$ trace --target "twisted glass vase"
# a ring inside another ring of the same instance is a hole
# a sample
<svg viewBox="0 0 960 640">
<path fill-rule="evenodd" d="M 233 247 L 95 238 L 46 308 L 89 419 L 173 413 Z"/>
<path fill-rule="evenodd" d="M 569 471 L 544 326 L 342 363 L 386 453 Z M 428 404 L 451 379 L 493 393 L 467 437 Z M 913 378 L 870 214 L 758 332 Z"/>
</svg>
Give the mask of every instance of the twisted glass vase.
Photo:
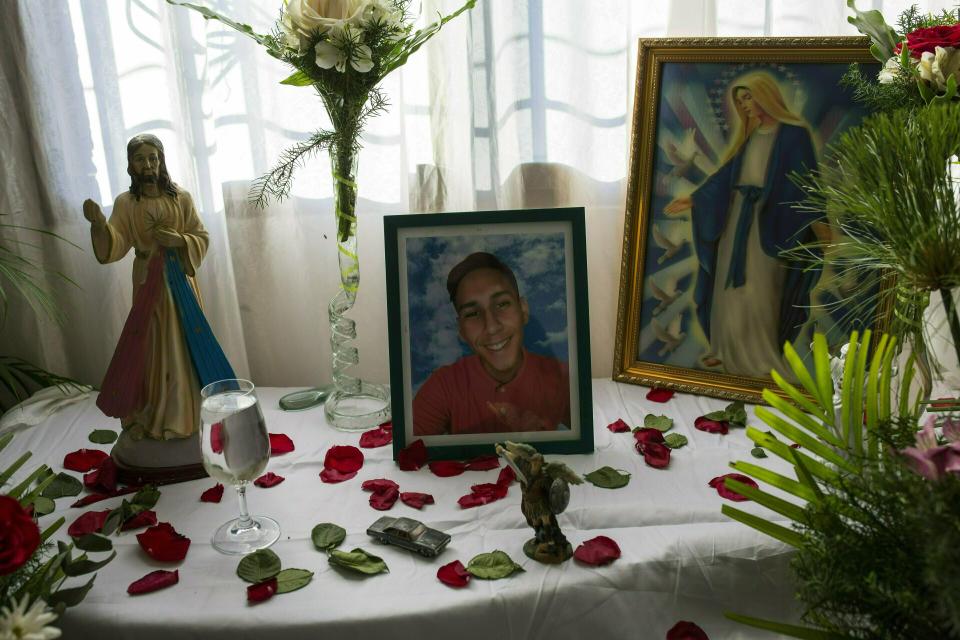
<svg viewBox="0 0 960 640">
<path fill-rule="evenodd" d="M 336 237 L 340 282 L 339 290 L 328 305 L 333 385 L 328 389 L 319 388 L 287 395 L 280 401 L 284 409 L 305 409 L 324 402 L 326 421 L 332 426 L 343 431 L 359 431 L 372 428 L 390 419 L 390 396 L 388 386 L 364 381 L 349 372 L 349 368 L 359 363 L 359 352 L 354 343 L 357 337 L 355 320 L 345 316 L 355 304 L 360 282 L 359 261 L 357 251 L 357 228 L 356 207 L 358 190 L 356 178 L 358 153 L 355 145 L 343 146 L 332 144 L 329 149 L 330 163 L 333 178 L 334 210 L 336 221 Z"/>
</svg>

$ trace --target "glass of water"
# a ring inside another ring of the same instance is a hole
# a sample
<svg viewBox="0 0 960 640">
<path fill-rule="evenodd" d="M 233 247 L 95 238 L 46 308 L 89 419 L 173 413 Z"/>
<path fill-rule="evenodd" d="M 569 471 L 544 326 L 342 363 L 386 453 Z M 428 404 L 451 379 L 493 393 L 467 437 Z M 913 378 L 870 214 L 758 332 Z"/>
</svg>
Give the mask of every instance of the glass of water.
<svg viewBox="0 0 960 640">
<path fill-rule="evenodd" d="M 203 464 L 209 475 L 221 483 L 234 485 L 238 493 L 240 513 L 239 517 L 224 524 L 217 529 L 211 540 L 213 547 L 221 553 L 236 555 L 244 555 L 271 545 L 280 537 L 279 523 L 269 517 L 248 515 L 245 493 L 247 484 L 263 474 L 270 456 L 270 446 L 268 433 L 253 384 L 249 380 L 229 379 L 210 383 L 201 390 L 201 412 L 202 426 L 200 433 Z"/>
</svg>

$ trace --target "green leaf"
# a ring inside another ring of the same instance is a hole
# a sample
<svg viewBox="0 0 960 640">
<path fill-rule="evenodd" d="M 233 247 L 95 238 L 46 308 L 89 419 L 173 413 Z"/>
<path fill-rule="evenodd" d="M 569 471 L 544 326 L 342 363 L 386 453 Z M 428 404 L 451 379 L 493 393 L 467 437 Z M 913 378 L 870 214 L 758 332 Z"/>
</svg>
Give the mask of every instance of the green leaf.
<svg viewBox="0 0 960 640">
<path fill-rule="evenodd" d="M 0 472 L 0 486 L 3 486 L 9 479 L 32 455 L 31 451 L 27 451 L 2 472 Z"/>
<path fill-rule="evenodd" d="M 746 426 L 747 416 L 744 404 L 742 401 L 735 401 L 726 407 L 727 419 L 730 427 L 740 427 L 742 428 Z"/>
<path fill-rule="evenodd" d="M 757 417 L 792 441 L 799 444 L 819 456 L 843 469 L 853 472 L 855 468 L 848 460 L 836 452 L 834 448 L 827 445 L 763 407 L 757 407 L 755 411 Z"/>
<path fill-rule="evenodd" d="M 807 487 L 799 482 L 767 469 L 753 464 L 741 461 L 738 461 L 729 463 L 732 468 L 763 482 L 773 485 L 773 486 L 807 501 L 814 501 L 816 498 L 816 494 Z"/>
<path fill-rule="evenodd" d="M 854 385 L 854 375 L 856 358 L 860 345 L 858 341 L 858 332 L 853 330 L 848 343 L 848 348 L 844 364 L 843 375 L 841 387 L 841 420 L 842 436 L 845 449 L 849 450 L 851 443 L 851 412 L 859 415 L 859 411 L 854 411 L 853 405 L 850 399 Z"/>
<path fill-rule="evenodd" d="M 827 406 L 831 404 L 834 392 L 828 345 L 824 334 L 818 332 L 814 334 L 813 345 L 814 370 L 817 386 L 822 405 Z"/>
<path fill-rule="evenodd" d="M 268 549 L 261 549 L 244 557 L 237 566 L 237 575 L 242 579 L 251 583 L 258 583 L 276 576 L 281 570 L 281 562 L 277 554 Z"/>
<path fill-rule="evenodd" d="M 794 504 L 732 478 L 725 478 L 724 483 L 727 488 L 767 508 L 800 524 L 806 521 L 804 509 Z"/>
<path fill-rule="evenodd" d="M 721 509 L 722 513 L 733 519 L 738 521 L 780 541 L 798 548 L 803 544 L 803 537 L 793 530 L 771 522 L 765 519 L 724 504 Z"/>
<path fill-rule="evenodd" d="M 771 375 L 778 387 L 785 393 L 801 408 L 807 413 L 824 423 L 833 426 L 834 422 L 832 415 L 833 411 L 832 406 L 828 413 L 824 413 L 823 408 L 816 404 L 806 395 L 785 379 L 776 370 L 772 370 Z"/>
<path fill-rule="evenodd" d="M 630 473 L 622 473 L 608 466 L 604 466 L 590 473 L 584 475 L 585 479 L 598 487 L 610 489 L 614 489 L 624 487 L 629 483 L 630 477 Z"/>
<path fill-rule="evenodd" d="M 53 512 L 56 507 L 54 501 L 48 498 L 40 496 L 35 498 L 32 503 L 34 508 L 34 514 L 37 516 L 43 516 Z"/>
<path fill-rule="evenodd" d="M 371 554 L 360 548 L 356 548 L 349 552 L 342 551 L 334 549 L 329 553 L 328 560 L 330 564 L 336 566 L 366 574 L 371 575 L 389 571 L 385 562 L 379 557 Z"/>
<path fill-rule="evenodd" d="M 704 418 L 714 421 L 728 421 L 728 414 L 726 409 L 720 410 L 711 412 L 704 415 Z"/>
<path fill-rule="evenodd" d="M 844 444 L 831 430 L 826 427 L 813 416 L 809 415 L 769 389 L 764 389 L 762 393 L 763 400 L 779 411 L 798 425 L 806 429 L 818 438 L 838 448 L 843 448 Z M 761 417 L 759 413 L 756 413 L 757 417 Z"/>
<path fill-rule="evenodd" d="M 865 330 L 855 364 L 855 368 L 851 379 L 852 385 L 850 400 L 852 412 L 850 416 L 851 424 L 850 434 L 852 438 L 853 451 L 859 456 L 863 454 L 863 395 L 866 370 L 871 334 L 871 330 Z"/>
<path fill-rule="evenodd" d="M 63 569 L 65 575 L 72 577 L 94 572 L 106 565 L 116 556 L 115 550 L 106 559 L 99 561 L 91 561 L 84 555 L 75 560 L 64 562 Z"/>
<path fill-rule="evenodd" d="M 677 433 L 671 433 L 664 436 L 664 440 L 667 447 L 671 449 L 678 449 L 688 445 L 688 440 L 685 435 Z"/>
<path fill-rule="evenodd" d="M 788 341 L 784 346 L 784 356 L 791 368 L 797 379 L 806 391 L 822 406 L 829 406 L 832 402 L 832 398 L 827 399 L 826 402 L 820 397 L 818 388 L 805 365 L 791 344 Z"/>
<path fill-rule="evenodd" d="M 46 465 L 42 465 L 30 474 L 19 484 L 9 490 L 7 494 L 8 496 L 19 500 L 34 481 L 41 477 L 49 471 L 49 469 Z"/>
<path fill-rule="evenodd" d="M 855 0 L 847 0 L 847 6 L 853 10 L 854 15 L 847 18 L 848 22 L 854 25 L 860 33 L 870 37 L 872 43 L 871 50 L 874 56 L 879 62 L 883 63 L 894 55 L 894 50 L 897 43 L 898 37 L 893 28 L 886 23 L 881 12 L 877 10 L 859 11 L 855 5 Z"/>
<path fill-rule="evenodd" d="M 288 593 L 299 589 L 310 583 L 314 574 L 310 571 L 302 569 L 292 568 L 282 570 L 276 575 L 277 583 L 277 587 L 276 594 Z"/>
<path fill-rule="evenodd" d="M 724 612 L 725 617 L 735 622 L 787 636 L 804 640 L 845 640 L 845 636 L 823 630 L 766 620 L 728 612 Z"/>
<path fill-rule="evenodd" d="M 152 509 L 156 504 L 162 493 L 153 485 L 146 485 L 135 493 L 130 502 L 137 507 L 143 507 L 136 512 Z"/>
<path fill-rule="evenodd" d="M 58 520 L 46 528 L 41 534 L 41 544 L 46 542 L 65 522 L 65 518 L 61 517 Z"/>
<path fill-rule="evenodd" d="M 756 458 L 760 459 L 768 457 L 765 451 L 762 447 L 758 446 L 751 449 L 751 455 Z"/>
<path fill-rule="evenodd" d="M 206 7 L 186 2 L 181 2 L 174 0 L 166 0 L 169 4 L 181 6 L 194 10 L 203 15 L 205 20 L 216 20 L 255 40 L 260 45 L 266 47 L 271 56 L 279 57 L 279 52 L 271 45 L 275 42 L 272 36 L 264 35 L 254 32 L 251 26 L 243 23 L 239 23 Z"/>
<path fill-rule="evenodd" d="M 112 542 L 107 537 L 92 533 L 86 534 L 74 540 L 75 546 L 79 549 L 92 552 L 105 552 L 113 549 Z"/>
<path fill-rule="evenodd" d="M 328 523 L 322 523 L 315 526 L 311 532 L 311 536 L 314 546 L 321 551 L 328 551 L 340 545 L 344 540 L 346 536 L 346 530 L 336 524 Z"/>
<path fill-rule="evenodd" d="M 83 486 L 80 480 L 73 476 L 66 473 L 58 473 L 55 477 L 51 484 L 46 487 L 41 495 L 46 498 L 55 499 L 63 497 L 74 496 L 79 495 L 82 490 Z"/>
<path fill-rule="evenodd" d="M 866 399 L 867 454 L 870 459 L 876 459 L 878 451 L 877 432 L 879 404 L 879 392 L 878 385 L 880 378 L 880 369 L 887 348 L 888 336 L 885 334 L 881 336 L 870 363 L 867 380 Z"/>
<path fill-rule="evenodd" d="M 89 441 L 98 444 L 110 444 L 116 441 L 118 437 L 117 432 L 112 430 L 93 430 L 88 437 Z"/>
<path fill-rule="evenodd" d="M 280 82 L 280 84 L 303 87 L 304 86 L 310 86 L 314 84 L 314 80 L 302 70 L 298 70 Z"/>
<path fill-rule="evenodd" d="M 647 414 L 644 419 L 644 428 L 653 428 L 663 432 L 669 431 L 673 426 L 673 419 L 663 415 Z"/>
<path fill-rule="evenodd" d="M 48 606 L 55 607 L 62 604 L 67 607 L 76 606 L 81 602 L 92 587 L 96 577 L 94 574 L 88 582 L 81 586 L 68 589 L 62 589 L 52 594 L 47 600 Z"/>
<path fill-rule="evenodd" d="M 512 560 L 504 551 L 497 550 L 492 552 L 479 554 L 470 560 L 466 568 L 469 573 L 478 578 L 491 580 L 504 578 L 512 574 L 516 571 L 523 571 L 523 568 Z"/>
<path fill-rule="evenodd" d="M 812 474 L 825 482 L 833 483 L 837 477 L 837 471 L 806 455 L 778 440 L 771 434 L 762 432 L 752 427 L 747 427 L 747 437 L 759 446 L 790 463 L 794 464 L 796 455 L 801 457 Z"/>
<path fill-rule="evenodd" d="M 112 535 L 129 516 L 126 512 L 129 512 L 129 503 L 123 499 L 122 505 L 110 511 L 103 524 L 100 531 L 105 535 Z"/>
</svg>

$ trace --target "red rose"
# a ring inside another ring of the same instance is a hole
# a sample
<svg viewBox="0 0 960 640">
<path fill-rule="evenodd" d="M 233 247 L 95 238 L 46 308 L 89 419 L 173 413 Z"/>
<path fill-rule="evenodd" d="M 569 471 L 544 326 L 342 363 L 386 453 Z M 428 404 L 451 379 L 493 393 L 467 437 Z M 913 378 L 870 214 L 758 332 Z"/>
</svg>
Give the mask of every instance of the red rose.
<svg viewBox="0 0 960 640">
<path fill-rule="evenodd" d="M 918 29 L 907 35 L 907 44 L 912 57 L 919 59 L 924 52 L 935 53 L 935 47 L 947 47 L 960 48 L 960 23 L 950 26 L 937 26 Z M 895 49 L 898 54 L 901 49 L 901 44 L 898 44 Z"/>
<path fill-rule="evenodd" d="M 7 575 L 19 569 L 33 554 L 40 544 L 40 530 L 27 511 L 22 507 L 18 501 L 7 496 L 0 496 L 0 575 Z"/>
</svg>

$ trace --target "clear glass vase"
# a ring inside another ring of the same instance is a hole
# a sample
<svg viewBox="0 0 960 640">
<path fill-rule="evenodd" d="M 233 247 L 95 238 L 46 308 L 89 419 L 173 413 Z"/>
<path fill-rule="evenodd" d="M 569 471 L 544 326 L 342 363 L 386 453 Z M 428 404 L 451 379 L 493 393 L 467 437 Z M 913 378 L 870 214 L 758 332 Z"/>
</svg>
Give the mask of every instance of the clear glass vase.
<svg viewBox="0 0 960 640">
<path fill-rule="evenodd" d="M 328 422 L 338 429 L 350 431 L 369 429 L 390 419 L 390 407 L 389 390 L 387 386 L 364 381 L 347 371 L 359 362 L 359 353 L 354 343 L 357 337 L 355 321 L 345 316 L 355 303 L 360 283 L 359 261 L 357 251 L 357 221 L 356 217 L 357 187 L 356 177 L 358 151 L 356 147 L 342 148 L 333 144 L 329 150 L 334 190 L 334 208 L 336 219 L 336 238 L 340 279 L 340 289 L 328 306 L 331 348 L 333 388 L 325 403 L 325 414 Z"/>
</svg>

